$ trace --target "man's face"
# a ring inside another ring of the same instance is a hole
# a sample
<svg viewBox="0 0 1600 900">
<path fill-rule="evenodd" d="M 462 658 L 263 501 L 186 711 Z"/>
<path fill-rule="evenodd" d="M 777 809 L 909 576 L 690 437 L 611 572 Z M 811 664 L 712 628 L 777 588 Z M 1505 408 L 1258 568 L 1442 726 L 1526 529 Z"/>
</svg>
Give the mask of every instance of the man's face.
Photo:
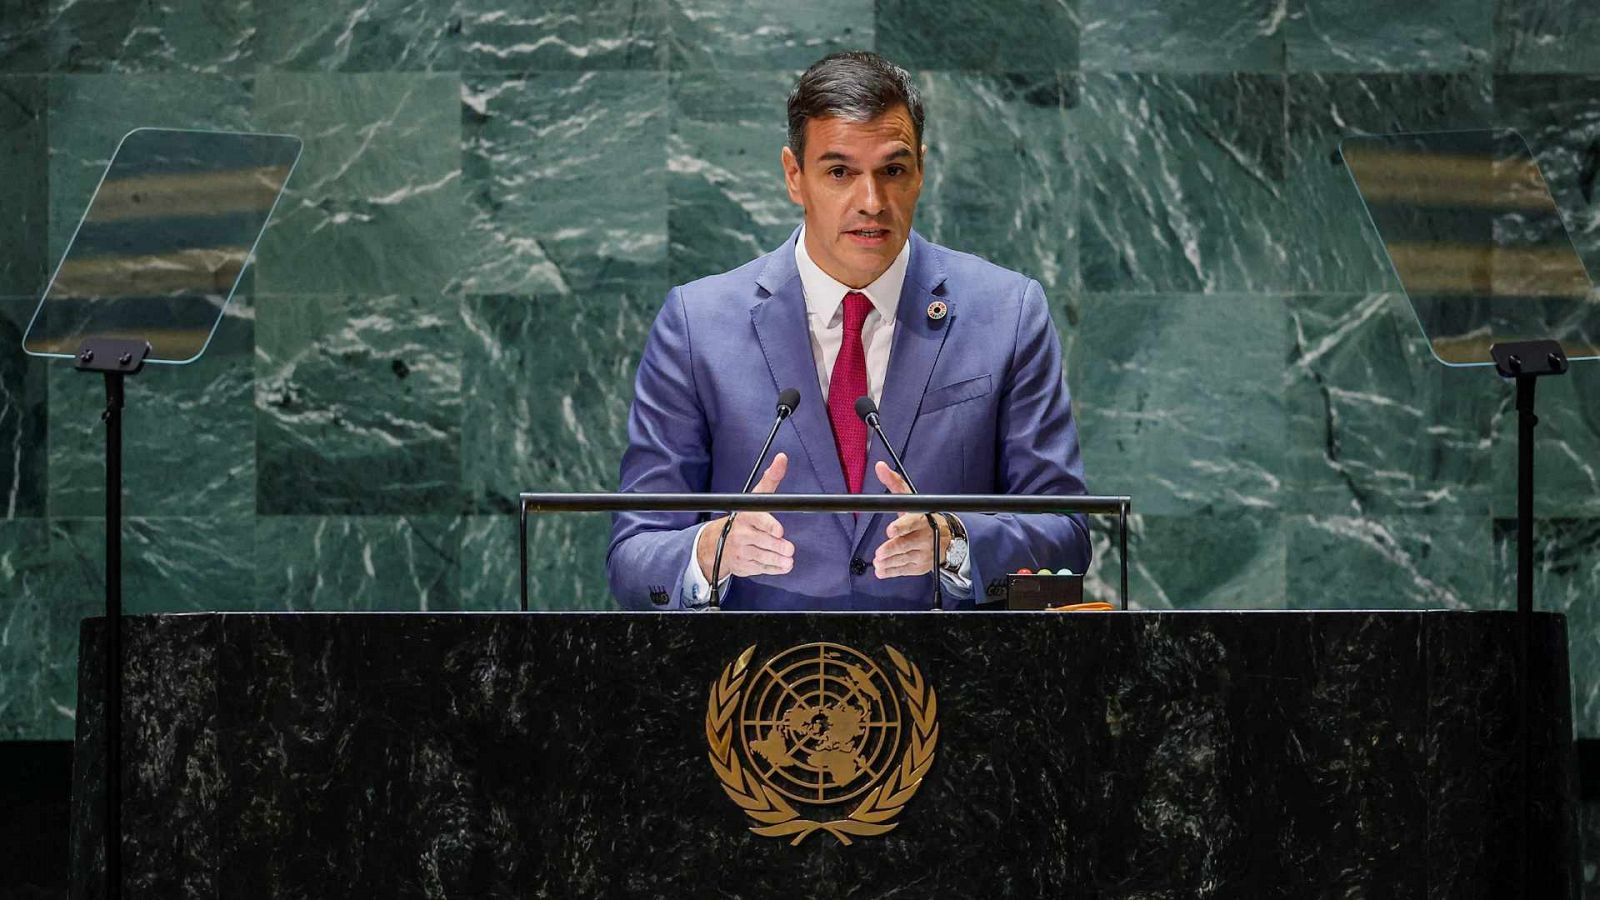
<svg viewBox="0 0 1600 900">
<path fill-rule="evenodd" d="M 788 146 L 781 151 L 789 197 L 804 208 L 806 251 L 825 272 L 850 288 L 863 288 L 875 280 L 890 266 L 908 240 L 915 208 L 922 184 L 921 154 L 910 113 L 902 104 L 867 122 L 851 122 L 834 116 L 807 120 L 803 168 Z"/>
</svg>

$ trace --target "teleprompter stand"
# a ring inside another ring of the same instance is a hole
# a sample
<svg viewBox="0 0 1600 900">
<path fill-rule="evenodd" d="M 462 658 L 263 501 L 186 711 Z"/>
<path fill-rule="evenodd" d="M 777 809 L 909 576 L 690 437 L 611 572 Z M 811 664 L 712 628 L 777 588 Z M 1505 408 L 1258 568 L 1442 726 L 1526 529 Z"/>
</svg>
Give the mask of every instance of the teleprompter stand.
<svg viewBox="0 0 1600 900">
<path fill-rule="evenodd" d="M 121 580 L 122 492 L 122 429 L 126 379 L 150 364 L 181 366 L 199 359 L 207 349 L 299 156 L 302 143 L 294 136 L 140 127 L 126 134 L 118 145 L 27 329 L 22 348 L 31 355 L 72 360 L 78 371 L 102 374 L 105 382 L 105 609 L 106 623 L 104 696 L 103 897 L 120 898 L 123 878 L 123 731 L 124 653 Z"/>
<path fill-rule="evenodd" d="M 1517 727 L 1519 812 L 1515 841 L 1519 897 L 1537 893 L 1531 882 L 1529 835 L 1533 819 L 1529 747 L 1532 728 L 1529 687 L 1533 677 L 1532 638 L 1534 611 L 1533 533 L 1535 396 L 1538 378 L 1566 373 L 1570 360 L 1600 358 L 1600 303 L 1530 146 L 1518 133 L 1503 128 L 1452 132 L 1423 132 L 1351 137 L 1341 142 L 1340 151 L 1436 360 L 1449 366 L 1494 366 L 1499 375 L 1516 383 L 1518 473 L 1516 615 L 1518 632 L 1514 680 L 1518 687 Z"/>
<path fill-rule="evenodd" d="M 101 417 L 105 425 L 105 617 L 108 624 L 105 648 L 105 705 L 104 814 L 106 818 L 105 872 L 108 898 L 120 895 L 121 808 L 121 708 L 122 678 L 121 617 L 122 417 L 126 376 L 140 372 L 152 349 L 148 341 L 90 337 L 84 341 L 75 359 L 75 368 L 80 372 L 103 373 L 106 389 L 106 405 Z"/>
<path fill-rule="evenodd" d="M 1529 780 L 1531 767 L 1528 713 L 1530 705 L 1532 622 L 1534 609 L 1533 532 L 1534 474 L 1534 430 L 1538 422 L 1535 410 L 1536 385 L 1540 377 L 1565 374 L 1569 367 L 1569 362 L 1559 342 L 1552 340 L 1535 340 L 1494 344 L 1491 348 L 1496 370 L 1502 377 L 1515 380 L 1518 419 L 1517 442 L 1518 486 L 1517 531 L 1518 688 L 1519 692 L 1518 717 L 1519 787 L 1523 809 L 1518 839 L 1518 855 L 1525 886 L 1527 882 L 1527 825 L 1531 820 Z"/>
<path fill-rule="evenodd" d="M 1566 374 L 1569 362 L 1559 342 L 1550 339 L 1494 344 L 1491 349 L 1497 372 L 1503 377 L 1515 380 L 1518 417 L 1518 500 L 1517 511 L 1518 533 L 1517 604 L 1519 613 L 1530 614 L 1533 610 L 1533 560 L 1534 430 L 1538 422 L 1535 412 L 1535 396 L 1538 377 Z"/>
</svg>

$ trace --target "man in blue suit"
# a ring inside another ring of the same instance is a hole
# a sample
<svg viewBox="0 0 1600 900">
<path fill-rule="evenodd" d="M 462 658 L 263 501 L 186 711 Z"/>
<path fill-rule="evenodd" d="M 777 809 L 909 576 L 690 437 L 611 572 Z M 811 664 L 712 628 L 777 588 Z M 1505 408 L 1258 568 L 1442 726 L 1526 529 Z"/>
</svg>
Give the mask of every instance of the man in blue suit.
<svg viewBox="0 0 1600 900">
<path fill-rule="evenodd" d="M 639 367 L 621 476 L 622 492 L 739 492 L 762 446 L 780 390 L 797 388 L 801 402 L 774 442 L 775 453 L 756 490 L 825 493 L 908 491 L 855 414 L 854 401 L 865 394 L 879 404 L 883 428 L 923 492 L 1081 495 L 1085 490 L 1071 403 L 1062 376 L 1059 343 L 1040 284 L 1020 274 L 928 242 L 910 228 L 923 177 L 923 105 L 908 73 L 875 54 L 853 50 L 824 57 L 801 76 L 788 101 L 789 135 L 781 160 L 790 197 L 803 208 L 803 224 L 780 248 L 739 268 L 672 289 L 654 324 Z M 938 528 L 945 606 L 969 608 L 988 585 L 1021 568 L 1087 568 L 1091 546 L 1083 516 L 998 514 L 924 515 L 741 514 L 724 547 L 722 605 L 731 610 L 899 610 L 930 606 L 933 528 Z M 622 606 L 638 609 L 692 609 L 708 603 L 713 554 L 724 520 L 679 513 L 628 513 L 615 516 L 607 566 L 612 590 Z"/>
</svg>

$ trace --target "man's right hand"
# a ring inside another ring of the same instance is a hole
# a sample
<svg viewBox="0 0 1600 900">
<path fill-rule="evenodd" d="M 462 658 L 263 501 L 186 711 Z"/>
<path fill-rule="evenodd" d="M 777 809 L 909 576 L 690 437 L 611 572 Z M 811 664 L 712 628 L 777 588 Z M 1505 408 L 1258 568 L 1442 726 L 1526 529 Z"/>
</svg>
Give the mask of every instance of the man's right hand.
<svg viewBox="0 0 1600 900">
<path fill-rule="evenodd" d="M 765 512 L 745 512 L 736 517 L 724 547 L 721 574 L 744 577 L 787 573 L 792 569 L 795 549 L 793 544 L 783 538 L 783 528 L 776 518 Z M 709 582 L 718 539 L 727 517 L 720 517 L 709 522 L 700 532 L 696 548 L 696 559 L 703 575 Z M 786 473 L 788 462 L 786 454 L 779 452 L 754 488 L 752 493 L 775 493 Z"/>
</svg>

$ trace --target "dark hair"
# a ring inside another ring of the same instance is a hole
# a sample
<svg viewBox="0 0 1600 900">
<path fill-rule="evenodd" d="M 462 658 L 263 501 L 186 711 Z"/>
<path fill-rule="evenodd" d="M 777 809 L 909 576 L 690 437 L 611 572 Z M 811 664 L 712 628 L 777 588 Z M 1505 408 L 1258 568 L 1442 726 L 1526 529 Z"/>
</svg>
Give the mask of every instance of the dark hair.
<svg viewBox="0 0 1600 900">
<path fill-rule="evenodd" d="M 908 72 L 876 53 L 862 50 L 847 50 L 831 54 L 812 64 L 799 78 L 789 96 L 787 104 L 788 143 L 798 162 L 803 165 L 806 122 L 812 118 L 836 116 L 852 122 L 867 122 L 902 104 L 907 108 L 913 123 L 916 145 L 912 150 L 920 156 L 925 115 L 922 99 Z"/>
</svg>

